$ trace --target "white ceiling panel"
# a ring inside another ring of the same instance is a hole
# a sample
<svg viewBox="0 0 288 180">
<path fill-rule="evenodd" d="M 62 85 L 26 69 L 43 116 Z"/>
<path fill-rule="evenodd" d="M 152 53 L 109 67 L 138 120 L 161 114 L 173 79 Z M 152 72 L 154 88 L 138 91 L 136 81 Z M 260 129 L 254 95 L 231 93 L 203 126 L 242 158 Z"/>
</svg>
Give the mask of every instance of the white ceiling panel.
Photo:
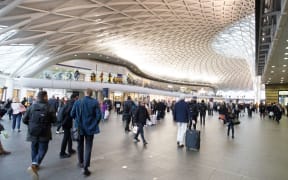
<svg viewBox="0 0 288 180">
<path fill-rule="evenodd" d="M 46 41 L 45 45 L 37 50 L 33 56 L 47 58 L 47 65 L 53 61 L 54 57 L 76 52 L 87 52 L 99 54 L 128 61 L 136 66 L 144 73 L 165 80 L 210 84 L 220 89 L 247 90 L 253 88 L 255 48 L 255 27 L 254 12 L 255 4 L 254 0 L 142 0 L 31 0 L 25 0 L 4 16 L 0 17 L 1 32 L 5 33 L 13 31 L 18 31 L 7 38 L 0 38 L 0 46 L 9 46 L 13 44 L 30 44 L 36 48 L 39 43 Z M 7 74 L 12 73 L 13 69 L 0 65 L 0 69 Z M 44 50 L 51 46 L 49 54 Z M 37 70 L 31 68 L 32 72 Z M 20 58 L 25 60 L 25 56 Z M 1 10 L 5 9 L 4 5 Z M 45 66 L 45 62 L 41 64 Z"/>
</svg>

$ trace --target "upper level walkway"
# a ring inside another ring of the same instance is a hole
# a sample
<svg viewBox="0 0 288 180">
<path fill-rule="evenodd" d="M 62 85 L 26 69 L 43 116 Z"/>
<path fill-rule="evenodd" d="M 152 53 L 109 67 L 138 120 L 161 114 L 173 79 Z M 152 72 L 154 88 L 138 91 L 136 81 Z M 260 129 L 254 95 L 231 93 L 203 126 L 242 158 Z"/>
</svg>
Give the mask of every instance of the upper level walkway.
<svg viewBox="0 0 288 180">
<path fill-rule="evenodd" d="M 53 139 L 50 143 L 48 152 L 43 162 L 39 172 L 40 180 L 61 180 L 65 179 L 74 180 L 84 179 L 111 180 L 189 180 L 193 179 L 198 180 L 286 180 L 288 177 L 287 165 L 288 167 L 288 157 L 287 153 L 288 147 L 288 125 L 286 116 L 283 117 L 279 125 L 274 121 L 267 118 L 261 121 L 258 114 L 253 114 L 253 118 L 249 119 L 246 115 L 240 119 L 242 124 L 235 126 L 235 139 L 228 138 L 226 135 L 227 128 L 223 123 L 218 120 L 218 114 L 214 112 L 214 116 L 207 116 L 206 127 L 202 127 L 198 124 L 197 128 L 201 130 L 201 148 L 199 152 L 191 151 L 186 151 L 186 148 L 178 149 L 176 143 L 176 137 L 177 125 L 172 121 L 171 112 L 157 125 L 145 128 L 145 134 L 146 138 L 149 143 L 147 147 L 143 147 L 142 143 L 134 144 L 132 133 L 128 134 L 124 134 L 124 127 L 120 116 L 112 113 L 109 121 L 101 124 L 101 134 L 95 136 L 90 169 L 92 173 L 90 177 L 86 178 L 83 177 L 80 170 L 77 166 L 77 156 L 75 155 L 67 159 L 60 159 L 59 154 L 62 135 L 55 135 L 55 126 L 53 129 Z M 10 131 L 11 123 L 5 115 L 3 123 L 11 136 L 6 141 L 1 137 L 2 143 L 6 149 L 12 151 L 12 154 L 7 156 L 0 156 L 0 179 L 26 180 L 32 178 L 25 172 L 30 163 L 30 143 L 25 141 L 27 127 L 22 123 L 20 133 Z M 76 144 L 74 144 L 74 149 L 76 149 Z"/>
</svg>

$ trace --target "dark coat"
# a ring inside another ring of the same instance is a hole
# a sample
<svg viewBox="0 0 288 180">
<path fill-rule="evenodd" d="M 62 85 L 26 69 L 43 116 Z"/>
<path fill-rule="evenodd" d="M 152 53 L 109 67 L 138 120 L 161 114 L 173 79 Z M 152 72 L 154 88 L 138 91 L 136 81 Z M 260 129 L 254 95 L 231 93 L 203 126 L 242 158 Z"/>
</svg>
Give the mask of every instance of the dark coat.
<svg viewBox="0 0 288 180">
<path fill-rule="evenodd" d="M 150 117 L 148 112 L 146 108 L 144 108 L 146 107 L 141 105 L 137 107 L 135 114 L 135 122 L 136 124 L 140 124 L 145 125 L 148 118 L 149 121 L 150 119 Z"/>
<path fill-rule="evenodd" d="M 98 125 L 101 119 L 101 112 L 98 101 L 89 96 L 85 96 L 83 99 L 79 100 L 76 101 L 73 106 L 72 110 L 70 114 L 75 120 L 75 128 L 79 128 L 81 136 L 82 135 L 92 135 L 100 133 L 100 130 Z"/>
<path fill-rule="evenodd" d="M 174 110 L 174 117 L 176 122 L 179 122 L 188 123 L 190 117 L 190 113 L 188 104 L 183 100 L 178 101 L 175 105 Z"/>
<path fill-rule="evenodd" d="M 73 125 L 73 119 L 70 114 L 75 101 L 76 100 L 71 100 L 67 102 L 68 103 L 64 105 L 63 110 L 63 115 L 62 128 L 65 129 L 71 129 Z"/>
<path fill-rule="evenodd" d="M 55 123 L 57 119 L 54 107 L 51 107 L 47 102 L 43 102 L 39 101 L 35 103 L 37 103 L 41 108 L 46 108 L 48 109 L 48 113 L 50 122 L 49 124 L 45 124 L 46 128 L 47 127 L 45 131 L 42 136 L 37 136 L 39 137 L 33 136 L 27 130 L 27 141 L 38 141 L 43 142 L 48 141 L 52 139 L 51 126 L 51 124 Z M 34 104 L 31 105 L 31 106 L 27 108 L 27 110 L 24 115 L 22 120 L 24 124 L 28 125 L 28 129 L 29 127 L 29 120 L 32 116 L 33 111 L 32 110 Z"/>
</svg>

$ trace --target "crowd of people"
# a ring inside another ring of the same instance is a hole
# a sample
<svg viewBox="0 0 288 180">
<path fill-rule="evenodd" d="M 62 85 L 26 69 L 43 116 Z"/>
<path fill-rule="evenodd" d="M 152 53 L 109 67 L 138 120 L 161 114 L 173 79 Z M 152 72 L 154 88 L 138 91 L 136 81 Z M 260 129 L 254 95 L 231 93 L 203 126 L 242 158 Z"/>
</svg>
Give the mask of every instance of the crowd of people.
<svg viewBox="0 0 288 180">
<path fill-rule="evenodd" d="M 198 103 L 196 98 L 186 102 L 184 96 L 180 96 L 178 101 L 168 101 L 162 100 L 158 101 L 154 100 L 150 101 L 148 97 L 134 102 L 129 95 L 124 102 L 116 101 L 114 103 L 106 97 L 100 102 L 96 99 L 92 97 L 93 89 L 87 89 L 83 98 L 79 99 L 78 94 L 72 94 L 69 100 L 56 98 L 53 96 L 49 99 L 46 91 L 40 91 L 37 96 L 37 99 L 28 104 L 26 99 L 21 102 L 15 97 L 11 102 L 9 98 L 3 106 L 8 115 L 12 120 L 12 132 L 16 127 L 18 132 L 21 132 L 20 126 L 21 121 L 28 126 L 27 137 L 27 141 L 31 142 L 31 165 L 27 168 L 34 178 L 38 178 L 38 171 L 47 152 L 49 141 L 52 140 L 52 126 L 57 125 L 56 134 L 63 133 L 62 143 L 59 149 L 59 156 L 61 159 L 70 157 L 77 152 L 78 156 L 78 165 L 82 170 L 83 175 L 88 176 L 92 173 L 89 170 L 94 135 L 100 133 L 99 124 L 101 121 L 108 121 L 113 105 L 117 115 L 122 115 L 122 119 L 125 123 L 124 132 L 129 133 L 135 127 L 137 127 L 133 139 L 135 143 L 141 142 L 138 137 L 140 135 L 143 145 L 146 146 L 148 142 L 144 135 L 144 128 L 147 124 L 152 125 L 157 124 L 157 121 L 164 119 L 167 113 L 171 112 L 173 119 L 178 127 L 176 141 L 179 148 L 185 147 L 185 134 L 187 130 L 196 130 L 199 119 L 199 124 L 204 127 L 206 122 L 206 115 L 211 116 L 217 112 L 219 113 L 219 119 L 223 120 L 223 124 L 227 124 L 227 136 L 235 137 L 234 125 L 239 124 L 239 119 L 247 111 L 248 117 L 252 117 L 252 114 L 259 113 L 262 120 L 267 115 L 279 123 L 282 115 L 285 111 L 284 107 L 277 103 L 267 104 L 266 106 L 262 101 L 259 105 L 250 103 L 250 104 L 226 102 L 217 103 L 212 101 L 205 102 L 203 99 Z M 77 139 L 77 150 L 73 149 L 73 143 L 72 138 L 76 133 Z M 0 155 L 9 154 L 11 153 L 5 150 L 0 142 Z"/>
</svg>

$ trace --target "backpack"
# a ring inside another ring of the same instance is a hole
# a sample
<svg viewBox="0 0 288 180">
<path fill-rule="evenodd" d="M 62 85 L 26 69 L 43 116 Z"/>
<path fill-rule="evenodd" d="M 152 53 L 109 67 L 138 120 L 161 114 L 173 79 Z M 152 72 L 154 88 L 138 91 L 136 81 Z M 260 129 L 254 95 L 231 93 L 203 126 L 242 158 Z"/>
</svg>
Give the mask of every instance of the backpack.
<svg viewBox="0 0 288 180">
<path fill-rule="evenodd" d="M 45 131 L 49 125 L 50 121 L 49 120 L 49 114 L 48 116 L 49 108 L 50 108 L 49 105 L 42 107 L 41 106 L 37 104 L 33 104 L 31 108 L 29 123 L 28 129 L 29 133 L 33 136 L 38 136 L 36 137 L 43 136 L 45 133 Z"/>
</svg>

